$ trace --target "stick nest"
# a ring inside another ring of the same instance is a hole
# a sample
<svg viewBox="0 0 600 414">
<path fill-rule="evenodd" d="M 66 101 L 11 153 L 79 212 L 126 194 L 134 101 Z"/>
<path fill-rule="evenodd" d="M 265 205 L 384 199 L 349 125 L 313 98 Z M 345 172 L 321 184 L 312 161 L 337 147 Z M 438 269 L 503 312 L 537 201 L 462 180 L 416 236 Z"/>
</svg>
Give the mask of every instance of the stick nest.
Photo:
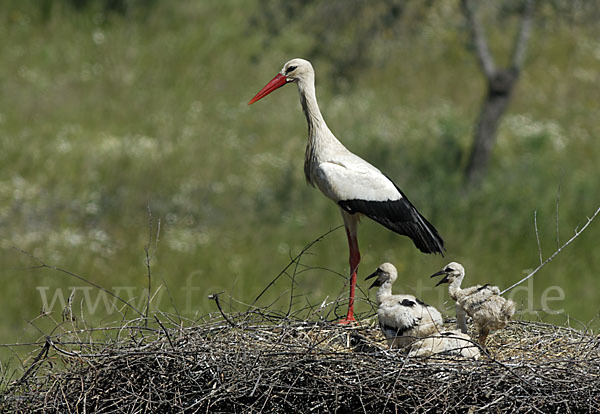
<svg viewBox="0 0 600 414">
<path fill-rule="evenodd" d="M 274 412 L 475 412 L 479 410 L 498 412 L 600 412 L 600 342 L 598 337 L 569 328 L 534 322 L 514 321 L 506 329 L 492 334 L 488 341 L 488 352 L 477 361 L 442 355 L 426 358 L 409 358 L 400 350 L 388 349 L 373 318 L 365 319 L 355 326 L 344 326 L 329 322 L 294 320 L 255 310 L 226 318 L 214 315 L 185 327 L 173 317 L 161 313 L 148 325 L 143 318 L 111 327 L 63 330 L 60 334 L 45 337 L 31 355 L 19 380 L 5 378 L 0 397 L 0 411 L 5 412 L 190 412 L 233 413 Z"/>
</svg>

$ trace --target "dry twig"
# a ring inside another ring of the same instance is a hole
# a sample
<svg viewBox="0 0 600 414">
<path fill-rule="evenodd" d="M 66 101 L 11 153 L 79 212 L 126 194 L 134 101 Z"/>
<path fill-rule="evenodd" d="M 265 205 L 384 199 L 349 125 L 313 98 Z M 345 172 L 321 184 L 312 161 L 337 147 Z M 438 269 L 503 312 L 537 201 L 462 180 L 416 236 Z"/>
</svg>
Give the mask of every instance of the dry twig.
<svg viewBox="0 0 600 414">
<path fill-rule="evenodd" d="M 600 206 L 591 217 L 587 219 L 586 224 L 580 229 L 576 229 L 574 235 L 566 242 L 561 246 L 549 257 L 544 261 L 530 273 L 526 276 L 517 282 L 502 291 L 500 294 L 503 294 L 507 292 L 522 283 L 526 281 L 530 278 L 536 273 L 544 266 L 551 261 L 565 248 L 572 242 L 587 228 L 600 212 Z M 536 238 L 537 236 L 537 224 L 536 226 Z M 540 251 L 540 260 L 541 258 L 541 249 Z M 538 242 L 539 244 L 539 237 Z"/>
</svg>

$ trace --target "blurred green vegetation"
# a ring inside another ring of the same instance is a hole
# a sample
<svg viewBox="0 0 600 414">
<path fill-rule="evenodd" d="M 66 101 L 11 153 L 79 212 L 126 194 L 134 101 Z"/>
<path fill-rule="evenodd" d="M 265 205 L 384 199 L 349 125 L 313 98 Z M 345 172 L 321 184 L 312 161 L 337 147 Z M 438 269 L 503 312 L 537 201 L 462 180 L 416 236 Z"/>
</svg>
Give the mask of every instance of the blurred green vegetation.
<svg viewBox="0 0 600 414">
<path fill-rule="evenodd" d="M 385 260 L 399 267 L 398 291 L 416 291 L 428 301 L 441 307 L 445 292 L 430 289 L 427 277 L 452 259 L 465 263 L 469 283 L 492 283 L 506 287 L 539 263 L 533 216 L 535 211 L 544 258 L 557 249 L 556 205 L 560 195 L 558 227 L 562 243 L 600 206 L 600 109 L 598 98 L 600 79 L 600 49 L 598 24 L 576 25 L 557 17 L 554 9 L 542 6 L 531 42 L 526 67 L 501 128 L 490 171 L 481 189 L 466 194 L 462 189 L 462 172 L 485 85 L 469 48 L 463 21 L 455 2 L 406 2 L 382 28 L 375 24 L 389 15 L 370 5 L 333 23 L 336 2 L 291 2 L 285 14 L 272 1 L 153 1 L 150 7 L 123 0 L 124 10 L 107 7 L 111 2 L 22 2 L 14 0 L 0 10 L 0 184 L 1 342 L 9 343 L 36 338 L 40 333 L 27 323 L 42 311 L 41 291 L 51 296 L 86 284 L 50 269 L 31 269 L 39 264 L 13 246 L 109 288 L 132 293 L 137 304 L 147 284 L 144 247 L 148 242 L 147 206 L 152 210 L 154 235 L 158 218 L 162 225 L 152 264 L 153 288 L 163 284 L 168 288 L 158 303 L 161 309 L 191 317 L 216 310 L 207 294 L 222 291 L 243 302 L 250 302 L 308 242 L 342 223 L 337 207 L 305 183 L 302 168 L 307 129 L 294 86 L 285 88 L 249 108 L 246 103 L 291 57 L 307 57 L 317 69 L 317 96 L 329 126 L 346 146 L 390 175 L 446 239 L 447 257 L 421 255 L 410 242 L 365 219 L 359 230 L 363 259 L 358 280 Z M 599 313 L 600 224 L 595 221 L 583 235 L 533 278 L 532 304 L 523 290 L 515 296 L 525 318 L 535 318 L 545 290 L 558 285 L 566 297 L 548 306 L 585 323 Z M 313 247 L 302 263 L 315 268 L 297 276 L 296 292 L 308 294 L 298 305 L 346 296 L 347 250 L 344 230 L 337 230 Z M 75 295 L 74 306 L 92 324 L 107 316 L 105 312 L 86 313 L 84 290 Z M 509 49 L 501 30 L 489 27 L 492 46 L 501 53 Z M 287 277 L 265 296 L 265 305 L 289 288 Z M 61 305 L 56 301 L 51 317 L 60 320 Z M 45 330 L 48 318 L 38 318 L 33 324 Z"/>
</svg>

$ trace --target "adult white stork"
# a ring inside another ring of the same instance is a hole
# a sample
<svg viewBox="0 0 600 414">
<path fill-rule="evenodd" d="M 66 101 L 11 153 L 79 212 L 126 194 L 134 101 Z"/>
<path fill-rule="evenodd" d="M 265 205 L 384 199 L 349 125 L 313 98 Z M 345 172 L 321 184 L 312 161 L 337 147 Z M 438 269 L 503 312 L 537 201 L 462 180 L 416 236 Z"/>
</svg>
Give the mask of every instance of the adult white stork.
<svg viewBox="0 0 600 414">
<path fill-rule="evenodd" d="M 313 66 L 306 60 L 297 58 L 288 61 L 277 75 L 250 100 L 248 104 L 252 104 L 277 89 L 289 83 L 297 83 L 302 108 L 308 122 L 308 141 L 305 154 L 304 172 L 308 183 L 319 188 L 322 193 L 334 201 L 340 208 L 346 231 L 349 245 L 350 285 L 349 303 L 347 315 L 341 322 L 348 323 L 355 320 L 353 310 L 357 270 L 360 260 L 360 256 L 357 238 L 357 225 L 360 215 L 365 215 L 399 234 L 408 236 L 419 250 L 426 253 L 444 253 L 444 244 L 436 229 L 423 217 L 395 184 L 379 170 L 344 147 L 329 129 L 319 109 L 316 98 Z"/>
</svg>

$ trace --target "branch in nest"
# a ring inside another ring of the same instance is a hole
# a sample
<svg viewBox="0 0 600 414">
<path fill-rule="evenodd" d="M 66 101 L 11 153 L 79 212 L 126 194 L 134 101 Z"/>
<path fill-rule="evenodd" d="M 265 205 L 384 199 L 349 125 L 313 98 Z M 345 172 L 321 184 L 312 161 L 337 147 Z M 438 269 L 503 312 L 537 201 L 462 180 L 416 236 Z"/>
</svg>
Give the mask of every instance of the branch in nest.
<svg viewBox="0 0 600 414">
<path fill-rule="evenodd" d="M 231 319 L 229 319 L 227 315 L 223 311 L 219 301 L 219 294 L 221 293 L 216 293 L 208 295 L 208 298 L 214 300 L 216 304 L 219 311 L 225 320 L 234 328 L 238 327 L 237 326 Z"/>
<path fill-rule="evenodd" d="M 277 281 L 282 275 L 286 274 L 286 272 L 290 267 L 298 262 L 302 256 L 304 254 L 315 244 L 319 242 L 326 237 L 326 236 L 344 226 L 341 225 L 332 229 L 331 229 L 314 240 L 305 246 L 298 255 L 291 259 L 290 263 L 268 284 L 254 300 L 250 306 L 250 308 L 254 306 L 258 301 Z M 292 278 L 292 284 L 294 281 Z"/>
<path fill-rule="evenodd" d="M 77 279 L 94 287 L 98 289 L 103 291 L 116 299 L 134 311 L 139 315 L 143 317 L 145 315 L 130 303 L 122 298 L 111 291 L 85 278 L 70 271 L 61 268 L 57 266 L 47 264 L 37 257 L 30 253 L 16 247 L 13 247 L 13 249 L 29 257 L 39 263 L 39 265 L 31 267 L 30 269 L 42 269 L 46 268 L 54 270 L 60 272 Z"/>
<path fill-rule="evenodd" d="M 591 217 L 592 218 L 588 218 L 586 224 L 580 229 L 576 230 L 574 235 L 566 242 L 556 250 L 556 251 L 529 274 L 527 276 L 500 292 L 501 295 L 509 291 L 515 287 L 528 280 L 544 266 L 551 261 L 567 246 L 572 242 L 587 228 L 600 212 L 600 206 Z"/>
</svg>

